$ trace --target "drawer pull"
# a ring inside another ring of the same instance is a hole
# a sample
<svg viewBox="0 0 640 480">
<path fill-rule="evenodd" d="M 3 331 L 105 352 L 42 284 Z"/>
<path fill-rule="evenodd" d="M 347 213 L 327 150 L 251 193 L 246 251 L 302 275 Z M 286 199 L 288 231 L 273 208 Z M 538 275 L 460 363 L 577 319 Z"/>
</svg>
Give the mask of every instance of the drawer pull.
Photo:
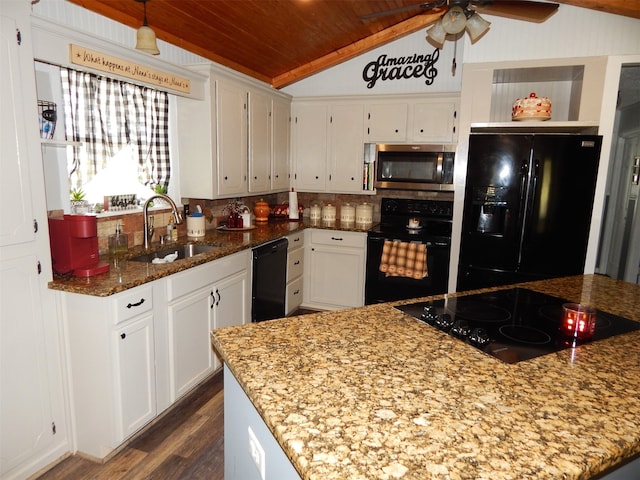
<svg viewBox="0 0 640 480">
<path fill-rule="evenodd" d="M 300 289 L 298 289 L 294 291 L 293 294 L 294 295 L 298 295 L 300 291 L 298 290 Z"/>
<path fill-rule="evenodd" d="M 300 241 L 300 237 L 297 237 L 292 241 L 296 242 Z"/>
<path fill-rule="evenodd" d="M 125 339 L 126 337 L 126 333 L 123 333 L 120 335 L 122 339 Z"/>
<path fill-rule="evenodd" d="M 300 263 L 299 259 L 298 261 L 296 261 L 295 260 L 294 265 L 299 265 Z"/>
<path fill-rule="evenodd" d="M 339 237 L 333 237 L 332 235 L 331 239 L 334 240 L 339 241 L 343 241 L 343 238 Z"/>
<path fill-rule="evenodd" d="M 145 301 L 144 297 L 143 299 L 142 297 L 141 300 L 139 302 L 135 303 L 132 304 L 132 303 L 127 304 L 126 308 L 131 309 L 129 308 L 136 307 L 142 305 Z"/>
</svg>

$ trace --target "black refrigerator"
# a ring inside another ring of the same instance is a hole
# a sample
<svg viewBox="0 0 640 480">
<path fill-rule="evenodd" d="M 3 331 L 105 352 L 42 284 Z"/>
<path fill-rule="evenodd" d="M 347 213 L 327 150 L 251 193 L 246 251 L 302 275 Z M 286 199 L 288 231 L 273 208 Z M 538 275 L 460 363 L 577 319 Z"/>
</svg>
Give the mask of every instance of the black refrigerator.
<svg viewBox="0 0 640 480">
<path fill-rule="evenodd" d="M 593 135 L 547 134 L 474 134 L 470 136 L 457 290 L 459 291 L 583 273 L 595 191 L 602 137 Z"/>
</svg>

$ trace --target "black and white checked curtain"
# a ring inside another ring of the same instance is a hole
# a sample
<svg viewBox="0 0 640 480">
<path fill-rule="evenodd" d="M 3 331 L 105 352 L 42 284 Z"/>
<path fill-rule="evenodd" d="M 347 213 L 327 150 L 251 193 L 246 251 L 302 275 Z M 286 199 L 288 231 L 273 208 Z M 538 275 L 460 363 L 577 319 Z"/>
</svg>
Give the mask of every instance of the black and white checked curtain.
<svg viewBox="0 0 640 480">
<path fill-rule="evenodd" d="M 137 148 L 139 182 L 152 188 L 156 185 L 168 186 L 170 178 L 170 160 L 168 136 L 168 97 L 167 93 L 96 75 L 61 67 L 61 76 L 65 108 L 65 124 L 67 140 L 82 142 L 83 147 L 74 147 L 73 163 L 69 167 L 71 187 L 80 187 L 107 166 L 110 159 L 128 144 Z"/>
</svg>

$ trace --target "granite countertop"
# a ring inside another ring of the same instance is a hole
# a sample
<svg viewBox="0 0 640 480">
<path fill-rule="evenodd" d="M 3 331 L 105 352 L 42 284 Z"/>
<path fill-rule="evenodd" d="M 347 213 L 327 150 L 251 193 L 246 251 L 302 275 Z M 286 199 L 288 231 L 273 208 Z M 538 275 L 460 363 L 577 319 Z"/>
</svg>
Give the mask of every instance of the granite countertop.
<svg viewBox="0 0 640 480">
<path fill-rule="evenodd" d="M 391 307 L 399 302 L 321 313 L 215 330 L 211 336 L 214 345 L 303 479 L 554 479 L 587 479 L 640 453 L 640 330 L 514 364 L 505 364 Z M 640 286 L 593 275 L 518 284 L 524 287 L 595 307 L 640 322 Z"/>
<path fill-rule="evenodd" d="M 167 276 L 196 266 L 261 244 L 309 227 L 315 228 L 362 232 L 366 232 L 373 225 L 341 224 L 339 220 L 333 223 L 304 221 L 291 221 L 285 220 L 271 220 L 265 224 L 257 223 L 254 228 L 241 231 L 228 231 L 216 230 L 208 231 L 205 237 L 194 239 L 182 237 L 176 242 L 163 245 L 154 244 L 150 251 L 166 250 L 174 246 L 178 247 L 187 243 L 214 245 L 220 247 L 214 251 L 166 264 L 156 264 L 131 261 L 123 261 L 117 268 L 112 265 L 109 272 L 89 277 L 57 277 L 47 285 L 50 289 L 96 296 L 108 296 Z M 142 246 L 130 248 L 126 257 L 130 258 L 147 253 Z M 108 257 L 102 257 L 102 261 L 109 261 Z"/>
</svg>

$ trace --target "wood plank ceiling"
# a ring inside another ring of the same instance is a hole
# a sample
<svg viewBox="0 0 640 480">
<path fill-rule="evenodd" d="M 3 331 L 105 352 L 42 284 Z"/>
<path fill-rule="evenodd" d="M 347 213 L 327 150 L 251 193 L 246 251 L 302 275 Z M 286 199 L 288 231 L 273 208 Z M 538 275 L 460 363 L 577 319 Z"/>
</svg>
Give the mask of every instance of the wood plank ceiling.
<svg viewBox="0 0 640 480">
<path fill-rule="evenodd" d="M 280 88 L 423 28 L 437 20 L 445 12 L 443 8 L 424 11 L 420 9 L 362 20 L 365 15 L 420 3 L 415 0 L 147 0 L 147 20 L 159 39 L 268 83 L 275 88 Z M 138 28 L 143 22 L 143 4 L 138 0 L 67 0 L 132 28 Z M 557 2 L 640 19 L 640 1 L 618 0 L 557 0 Z"/>
</svg>

